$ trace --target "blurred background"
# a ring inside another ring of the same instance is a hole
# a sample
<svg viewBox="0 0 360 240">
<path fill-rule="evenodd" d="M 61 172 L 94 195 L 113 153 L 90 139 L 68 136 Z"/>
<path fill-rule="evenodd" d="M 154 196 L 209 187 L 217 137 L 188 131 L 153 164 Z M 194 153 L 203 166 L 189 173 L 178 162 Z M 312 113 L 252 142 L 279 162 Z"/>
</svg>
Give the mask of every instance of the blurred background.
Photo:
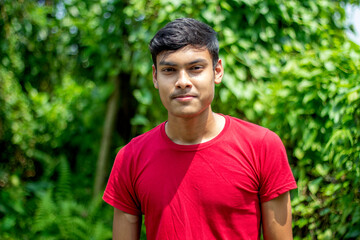
<svg viewBox="0 0 360 240">
<path fill-rule="evenodd" d="M 225 70 L 224 82 L 216 88 L 216 97 L 213 104 L 214 110 L 265 126 L 278 134 L 286 145 L 289 161 L 298 184 L 298 189 L 292 191 L 294 239 L 360 239 L 360 50 L 352 24 L 357 21 L 347 19 L 348 9 L 359 8 L 360 0 L 188 0 L 16 0 L 0 0 L 0 239 L 111 239 L 113 208 L 103 202 L 101 197 L 117 151 L 131 139 L 166 120 L 167 115 L 151 82 L 151 57 L 147 46 L 153 35 L 169 21 L 182 17 L 192 17 L 207 23 L 217 31 Z"/>
</svg>

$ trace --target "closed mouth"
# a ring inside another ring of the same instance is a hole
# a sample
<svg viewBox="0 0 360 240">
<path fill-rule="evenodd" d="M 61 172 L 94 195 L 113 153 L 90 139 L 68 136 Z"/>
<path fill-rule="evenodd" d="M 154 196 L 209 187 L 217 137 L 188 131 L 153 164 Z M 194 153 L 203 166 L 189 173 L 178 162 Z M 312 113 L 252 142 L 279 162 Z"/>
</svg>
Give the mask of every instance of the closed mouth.
<svg viewBox="0 0 360 240">
<path fill-rule="evenodd" d="M 192 95 L 183 95 L 179 96 L 174 97 L 176 98 L 186 98 L 195 97 Z"/>
<path fill-rule="evenodd" d="M 190 94 L 175 94 L 170 96 L 172 99 L 190 98 L 192 98 L 196 97 L 196 95 Z"/>
</svg>

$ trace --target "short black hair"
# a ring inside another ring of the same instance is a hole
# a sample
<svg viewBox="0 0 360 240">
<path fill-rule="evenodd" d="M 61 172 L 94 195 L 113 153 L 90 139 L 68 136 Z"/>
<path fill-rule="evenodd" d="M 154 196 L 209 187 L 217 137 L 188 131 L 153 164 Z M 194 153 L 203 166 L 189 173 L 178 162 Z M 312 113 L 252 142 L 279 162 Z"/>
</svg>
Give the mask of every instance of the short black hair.
<svg viewBox="0 0 360 240">
<path fill-rule="evenodd" d="M 153 62 L 156 68 L 156 59 L 157 55 L 164 51 L 175 51 L 184 47 L 190 45 L 196 48 L 206 48 L 209 52 L 212 58 L 213 64 L 214 69 L 219 59 L 219 44 L 216 35 L 218 34 L 211 27 L 204 23 L 191 18 L 180 18 L 168 23 L 161 29 L 157 32 L 150 42 L 149 47 L 152 57 Z"/>
</svg>

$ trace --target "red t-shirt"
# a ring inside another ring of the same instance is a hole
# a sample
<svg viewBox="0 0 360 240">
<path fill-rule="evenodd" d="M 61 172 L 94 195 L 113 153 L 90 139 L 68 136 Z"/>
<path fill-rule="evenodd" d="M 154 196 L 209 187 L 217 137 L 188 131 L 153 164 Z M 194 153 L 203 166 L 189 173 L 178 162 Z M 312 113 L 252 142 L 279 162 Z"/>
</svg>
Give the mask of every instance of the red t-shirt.
<svg viewBox="0 0 360 240">
<path fill-rule="evenodd" d="M 128 144 L 120 150 L 116 158 L 103 198 L 107 203 L 127 213 L 137 215 L 144 214 L 147 236 L 147 240 L 160 239 L 260 239 L 260 226 L 261 216 L 260 203 L 268 201 L 292 189 L 296 189 L 296 184 L 287 160 L 285 149 L 279 137 L 268 129 L 225 115 L 226 121 L 225 126 L 221 133 L 213 139 L 204 143 L 193 145 L 178 145 L 171 141 L 165 133 L 164 123 L 146 133 L 135 138 Z"/>
</svg>

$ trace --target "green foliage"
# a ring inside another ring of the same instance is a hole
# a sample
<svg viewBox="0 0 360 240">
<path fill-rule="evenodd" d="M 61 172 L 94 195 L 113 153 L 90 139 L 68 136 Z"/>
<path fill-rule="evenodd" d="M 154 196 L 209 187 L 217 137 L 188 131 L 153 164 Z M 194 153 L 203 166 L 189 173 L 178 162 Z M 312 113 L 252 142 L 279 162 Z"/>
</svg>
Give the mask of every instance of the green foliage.
<svg viewBox="0 0 360 240">
<path fill-rule="evenodd" d="M 337 49 L 322 51 L 320 49 L 305 51 L 294 59 L 289 59 L 284 67 L 272 82 L 265 84 L 264 90 L 256 102 L 260 110 L 259 114 L 264 116 L 260 122 L 264 125 L 276 130 L 286 143 L 295 174 L 298 180 L 299 191 L 294 194 L 293 205 L 295 232 L 299 231 L 297 235 L 302 238 L 303 229 L 309 229 L 312 237 L 319 239 L 347 239 L 359 236 L 359 184 L 360 136 L 358 131 L 360 124 L 359 120 L 360 114 L 359 107 L 360 103 L 359 72 L 356 66 L 360 66 L 360 55 L 353 52 L 356 48 L 359 54 L 359 47 L 348 43 L 340 45 Z M 327 226 L 333 226 L 330 230 Z"/>
<path fill-rule="evenodd" d="M 65 158 L 61 158 L 58 165 L 59 176 L 55 188 L 49 188 L 41 198 L 36 209 L 33 223 L 31 227 L 31 232 L 36 239 L 111 239 L 112 235 L 111 228 L 104 224 L 104 220 L 99 213 L 101 204 L 99 198 L 97 201 L 89 203 L 85 206 L 76 202 L 71 194 L 70 179 L 70 170 L 67 162 Z M 108 218 L 112 215 L 108 214 Z"/>
<path fill-rule="evenodd" d="M 89 202 L 105 113 L 105 106 L 114 89 L 112 81 L 120 80 L 120 105 L 111 159 L 115 156 L 117 147 L 124 145 L 132 137 L 150 129 L 166 119 L 167 114 L 151 83 L 151 58 L 147 46 L 154 33 L 169 21 L 179 17 L 193 17 L 208 23 L 219 32 L 221 55 L 225 69 L 224 83 L 217 87 L 213 108 L 218 111 L 258 123 L 278 133 L 286 145 L 290 162 L 299 187 L 292 193 L 294 239 L 358 239 L 360 235 L 359 171 L 360 149 L 360 89 L 359 84 L 360 48 L 346 38 L 343 6 L 348 3 L 360 4 L 359 0 L 329 1 L 311 1 L 256 0 L 218 1 L 116 0 L 86 1 L 79 0 L 53 1 L 0 1 L 0 158 L 0 239 L 89 239 L 111 239 L 111 208 L 103 205 L 100 199 Z M 144 228 L 141 239 L 145 239 Z"/>
</svg>

